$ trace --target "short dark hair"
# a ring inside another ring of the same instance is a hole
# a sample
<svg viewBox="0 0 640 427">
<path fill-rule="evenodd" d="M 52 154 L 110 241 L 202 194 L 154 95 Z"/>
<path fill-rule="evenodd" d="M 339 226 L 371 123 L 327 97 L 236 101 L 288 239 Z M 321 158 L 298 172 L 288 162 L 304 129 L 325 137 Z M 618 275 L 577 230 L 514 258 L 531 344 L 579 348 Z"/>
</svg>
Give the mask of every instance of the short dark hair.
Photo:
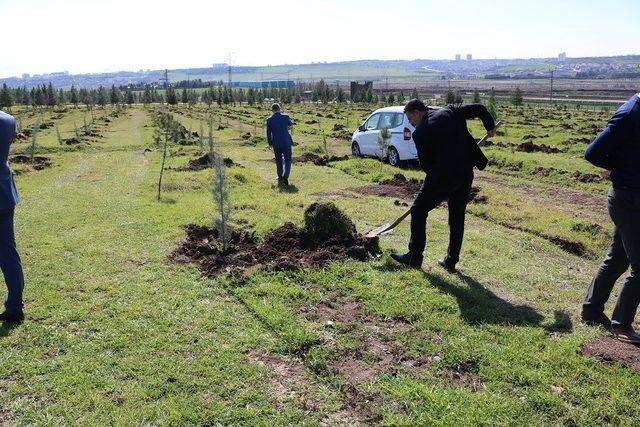
<svg viewBox="0 0 640 427">
<path fill-rule="evenodd" d="M 428 109 L 427 107 L 421 100 L 417 99 L 411 99 L 406 105 L 404 109 L 405 113 L 409 112 L 418 111 L 427 111 Z"/>
<path fill-rule="evenodd" d="M 280 110 L 281 108 L 279 104 L 277 103 L 273 103 L 271 107 L 272 111 L 275 112 Z"/>
</svg>

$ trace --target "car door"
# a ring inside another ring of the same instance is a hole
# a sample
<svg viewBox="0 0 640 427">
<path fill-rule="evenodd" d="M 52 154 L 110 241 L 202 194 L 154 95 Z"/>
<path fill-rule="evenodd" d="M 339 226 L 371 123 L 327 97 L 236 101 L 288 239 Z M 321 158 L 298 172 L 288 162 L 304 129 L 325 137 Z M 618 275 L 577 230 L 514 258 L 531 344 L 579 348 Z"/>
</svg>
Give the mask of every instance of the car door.
<svg viewBox="0 0 640 427">
<path fill-rule="evenodd" d="M 358 140 L 360 146 L 361 154 L 369 156 L 376 155 L 378 146 L 376 142 L 379 134 L 378 125 L 380 119 L 381 113 L 375 113 L 369 117 L 363 126 L 363 130 Z"/>
</svg>

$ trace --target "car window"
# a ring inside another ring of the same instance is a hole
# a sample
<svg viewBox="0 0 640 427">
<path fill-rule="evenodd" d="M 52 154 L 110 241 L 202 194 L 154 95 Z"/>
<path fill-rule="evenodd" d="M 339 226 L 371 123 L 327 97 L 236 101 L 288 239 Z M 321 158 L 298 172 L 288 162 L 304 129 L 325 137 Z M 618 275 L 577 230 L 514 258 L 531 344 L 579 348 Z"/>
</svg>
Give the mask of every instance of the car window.
<svg viewBox="0 0 640 427">
<path fill-rule="evenodd" d="M 378 123 L 380 118 L 380 114 L 375 114 L 369 118 L 365 124 L 365 129 L 368 130 L 374 130 L 378 128 Z"/>
<path fill-rule="evenodd" d="M 379 121 L 378 128 L 381 129 L 390 129 L 394 127 L 393 125 L 394 119 L 394 113 L 382 113 Z"/>
<path fill-rule="evenodd" d="M 394 115 L 394 119 L 392 127 L 395 128 L 401 126 L 404 122 L 404 114 L 402 113 L 395 113 Z"/>
</svg>

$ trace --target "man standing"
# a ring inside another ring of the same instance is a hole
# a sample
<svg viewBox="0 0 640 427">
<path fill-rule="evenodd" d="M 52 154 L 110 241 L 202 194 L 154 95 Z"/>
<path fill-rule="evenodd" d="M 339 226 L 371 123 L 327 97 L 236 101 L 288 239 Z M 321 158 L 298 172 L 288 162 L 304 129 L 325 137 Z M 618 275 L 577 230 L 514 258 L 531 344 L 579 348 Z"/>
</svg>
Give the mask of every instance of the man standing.
<svg viewBox="0 0 640 427">
<path fill-rule="evenodd" d="M 5 301 L 5 311 L 0 314 L 0 321 L 9 322 L 21 322 L 24 318 L 22 297 L 24 281 L 23 272 L 19 255 L 17 251 L 14 232 L 14 209 L 19 200 L 13 177 L 13 173 L 9 167 L 8 162 L 9 146 L 13 142 L 15 131 L 15 120 L 12 116 L 0 111 L 0 265 L 8 291 L 7 297 Z"/>
<path fill-rule="evenodd" d="M 269 145 L 273 147 L 277 169 L 278 181 L 278 185 L 289 185 L 288 179 L 290 173 L 292 157 L 292 147 L 293 141 L 288 129 L 293 125 L 288 115 L 282 114 L 281 109 L 279 104 L 275 103 L 272 106 L 272 116 L 267 119 L 267 138 Z"/>
<path fill-rule="evenodd" d="M 420 269 L 423 259 L 423 253 L 426 243 L 426 224 L 428 213 L 443 201 L 448 200 L 450 237 L 447 255 L 437 262 L 448 271 L 453 272 L 458 261 L 463 240 L 465 213 L 473 179 L 473 166 L 484 169 L 488 161 L 467 129 L 466 120 L 476 118 L 481 119 L 490 136 L 495 136 L 495 122 L 488 110 L 481 104 L 458 106 L 451 105 L 441 109 L 429 110 L 421 100 L 413 99 L 406 104 L 404 111 L 414 128 L 413 139 L 416 146 L 421 167 L 427 175 L 411 208 L 411 237 L 409 243 L 409 252 L 403 255 L 391 254 L 394 260 Z"/>
<path fill-rule="evenodd" d="M 599 268 L 590 286 L 582 308 L 582 320 L 588 323 L 610 327 L 617 338 L 622 341 L 640 345 L 640 335 L 635 332 L 632 326 L 640 300 L 640 94 L 634 96 L 621 106 L 604 129 L 585 150 L 585 158 L 594 165 L 611 171 L 612 185 L 608 193 L 608 212 L 615 226 L 613 240 L 605 259 Z M 611 293 L 616 281 L 630 266 L 631 270 L 623 285 L 610 321 L 604 313 L 604 306 Z"/>
</svg>

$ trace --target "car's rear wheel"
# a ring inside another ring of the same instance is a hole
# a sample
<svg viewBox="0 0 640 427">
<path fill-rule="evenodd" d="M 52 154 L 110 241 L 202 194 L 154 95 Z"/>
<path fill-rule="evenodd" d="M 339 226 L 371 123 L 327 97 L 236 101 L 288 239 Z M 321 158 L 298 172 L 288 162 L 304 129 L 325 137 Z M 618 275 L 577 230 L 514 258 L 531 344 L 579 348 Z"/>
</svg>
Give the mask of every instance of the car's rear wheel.
<svg viewBox="0 0 640 427">
<path fill-rule="evenodd" d="M 388 161 L 390 165 L 395 166 L 400 166 L 401 162 L 399 155 L 395 147 L 390 147 L 388 150 Z"/>
<path fill-rule="evenodd" d="M 356 141 L 353 141 L 351 149 L 352 149 L 352 155 L 355 157 L 362 157 L 362 156 L 359 145 Z"/>
</svg>

